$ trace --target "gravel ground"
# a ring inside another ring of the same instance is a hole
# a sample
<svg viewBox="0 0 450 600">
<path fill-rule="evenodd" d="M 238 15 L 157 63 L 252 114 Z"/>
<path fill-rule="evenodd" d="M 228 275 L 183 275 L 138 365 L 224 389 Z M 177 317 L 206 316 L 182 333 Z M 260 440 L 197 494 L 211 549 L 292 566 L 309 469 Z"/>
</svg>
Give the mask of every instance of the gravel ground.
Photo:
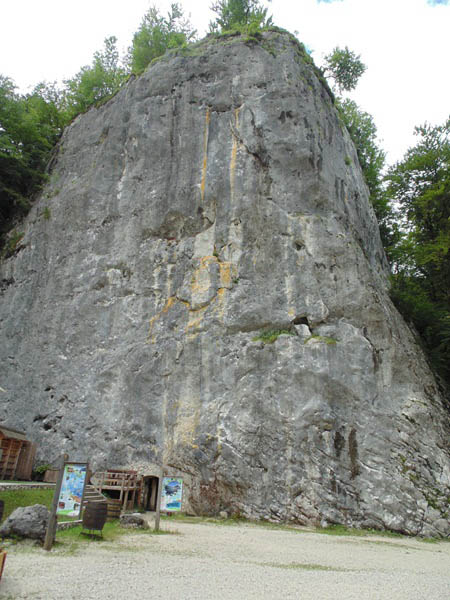
<svg viewBox="0 0 450 600">
<path fill-rule="evenodd" d="M 291 531 L 248 525 L 221 525 L 164 521 L 161 528 L 175 531 L 177 535 L 137 535 L 132 533 L 115 541 L 80 545 L 75 552 L 57 548 L 48 553 L 39 548 L 20 544 L 9 548 L 4 575 L 0 585 L 0 599 L 81 600 L 149 599 L 154 600 L 226 600 L 230 599 L 371 600 L 448 600 L 450 596 L 450 542 L 429 543 L 409 538 L 334 536 L 302 531 Z"/>
</svg>

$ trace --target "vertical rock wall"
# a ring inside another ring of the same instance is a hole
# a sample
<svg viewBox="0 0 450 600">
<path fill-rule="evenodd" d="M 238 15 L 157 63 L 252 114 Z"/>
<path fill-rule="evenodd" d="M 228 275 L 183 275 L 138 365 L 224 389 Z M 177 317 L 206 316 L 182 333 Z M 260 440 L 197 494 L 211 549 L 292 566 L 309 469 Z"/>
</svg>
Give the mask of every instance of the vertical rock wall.
<svg viewBox="0 0 450 600">
<path fill-rule="evenodd" d="M 41 458 L 52 459 L 63 450 L 78 458 L 89 458 L 97 468 L 129 465 L 151 474 L 163 461 L 169 473 L 186 477 L 188 508 L 205 514 L 226 510 L 251 517 L 384 528 L 426 535 L 449 535 L 448 499 L 450 495 L 449 418 L 437 385 L 412 335 L 387 296 L 387 266 L 356 153 L 327 92 L 302 50 L 289 35 L 268 32 L 258 44 L 235 38 L 207 42 L 181 55 L 163 58 L 105 105 L 77 118 L 63 136 L 49 184 L 24 224 L 25 236 L 15 255 L 0 266 L 1 380 L 0 423 L 25 429 L 39 445 Z"/>
</svg>

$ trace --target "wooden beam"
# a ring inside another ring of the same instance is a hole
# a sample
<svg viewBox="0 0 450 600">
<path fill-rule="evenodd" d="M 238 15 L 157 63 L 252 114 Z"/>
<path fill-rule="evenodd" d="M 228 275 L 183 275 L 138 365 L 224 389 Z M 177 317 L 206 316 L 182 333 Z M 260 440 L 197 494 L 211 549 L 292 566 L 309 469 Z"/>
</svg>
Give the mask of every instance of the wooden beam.
<svg viewBox="0 0 450 600">
<path fill-rule="evenodd" d="M 23 442 L 21 441 L 17 443 L 19 444 L 19 446 L 17 450 L 16 455 L 11 471 L 11 479 L 13 479 L 15 478 L 15 474 L 19 458 L 20 453 L 23 445 Z"/>
<path fill-rule="evenodd" d="M 161 467 L 159 483 L 158 484 L 158 489 L 156 505 L 155 526 L 155 528 L 154 526 L 155 531 L 159 531 L 160 525 L 160 507 L 161 503 L 162 491 L 164 472 L 163 467 Z"/>
<path fill-rule="evenodd" d="M 52 505 L 48 524 L 43 548 L 47 551 L 51 550 L 54 540 L 56 532 L 57 518 L 57 510 L 59 497 L 64 473 L 65 463 L 69 458 L 67 454 L 63 454 L 61 458 L 60 465 L 60 469 L 58 477 L 55 488 Z"/>
<path fill-rule="evenodd" d="M 4 463 L 2 475 L 2 479 L 6 478 L 5 477 L 6 472 L 8 463 L 9 461 L 10 454 L 11 452 L 12 440 L 9 440 L 8 450 L 6 456 Z"/>
</svg>

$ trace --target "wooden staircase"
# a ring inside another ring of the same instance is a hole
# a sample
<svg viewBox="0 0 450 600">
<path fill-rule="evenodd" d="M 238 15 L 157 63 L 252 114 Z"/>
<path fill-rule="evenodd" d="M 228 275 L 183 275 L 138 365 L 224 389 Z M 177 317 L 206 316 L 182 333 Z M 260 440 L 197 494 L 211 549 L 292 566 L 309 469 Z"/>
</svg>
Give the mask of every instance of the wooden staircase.
<svg viewBox="0 0 450 600">
<path fill-rule="evenodd" d="M 83 502 L 83 509 L 87 502 L 107 502 L 107 498 L 97 489 L 91 484 L 86 484 Z"/>
</svg>

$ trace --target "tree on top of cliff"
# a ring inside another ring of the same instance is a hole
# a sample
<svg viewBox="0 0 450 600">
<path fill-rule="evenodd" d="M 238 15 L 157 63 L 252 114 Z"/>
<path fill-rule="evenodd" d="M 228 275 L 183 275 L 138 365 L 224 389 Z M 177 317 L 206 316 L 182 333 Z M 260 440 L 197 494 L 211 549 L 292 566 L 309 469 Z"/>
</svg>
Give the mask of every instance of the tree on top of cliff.
<svg viewBox="0 0 450 600">
<path fill-rule="evenodd" d="M 396 234 L 396 230 L 393 224 L 391 206 L 382 184 L 382 172 L 385 161 L 385 153 L 377 144 L 377 130 L 372 116 L 360 108 L 353 100 L 337 95 L 336 104 L 341 117 L 347 128 L 356 148 L 360 165 L 366 182 L 369 189 L 370 199 L 375 211 L 380 228 L 381 238 L 385 248 L 393 244 Z M 344 50 L 336 47 L 325 58 L 325 65 L 321 72 L 333 79 L 338 92 L 349 91 L 355 88 L 366 67 L 357 55 L 346 46 Z"/>
<path fill-rule="evenodd" d="M 104 50 L 95 52 L 91 66 L 84 66 L 73 78 L 64 81 L 67 89 L 66 96 L 66 108 L 71 119 L 96 103 L 115 94 L 120 88 L 128 75 L 127 71 L 121 64 L 117 47 L 117 38 L 112 36 L 104 40 Z"/>
<path fill-rule="evenodd" d="M 352 51 L 347 46 L 343 49 L 336 47 L 325 57 L 325 65 L 324 72 L 333 79 L 340 92 L 354 90 L 360 78 L 367 69 L 366 65 L 361 61 L 361 57 Z"/>
<path fill-rule="evenodd" d="M 267 8 L 264 8 L 259 0 L 219 0 L 211 5 L 211 10 L 218 15 L 215 21 L 210 23 L 210 28 L 211 32 L 232 30 L 244 26 L 250 26 L 258 28 L 266 27 L 272 24 L 272 17 L 267 17 Z"/>
<path fill-rule="evenodd" d="M 129 50 L 129 61 L 132 72 L 136 74 L 142 73 L 152 60 L 161 56 L 165 53 L 167 49 L 179 47 L 184 45 L 195 38 L 197 32 L 193 29 L 189 20 L 184 17 L 183 11 L 179 3 L 173 3 L 167 17 L 162 16 L 155 6 L 151 7 L 144 16 L 138 31 L 134 34 L 132 45 Z"/>
</svg>

